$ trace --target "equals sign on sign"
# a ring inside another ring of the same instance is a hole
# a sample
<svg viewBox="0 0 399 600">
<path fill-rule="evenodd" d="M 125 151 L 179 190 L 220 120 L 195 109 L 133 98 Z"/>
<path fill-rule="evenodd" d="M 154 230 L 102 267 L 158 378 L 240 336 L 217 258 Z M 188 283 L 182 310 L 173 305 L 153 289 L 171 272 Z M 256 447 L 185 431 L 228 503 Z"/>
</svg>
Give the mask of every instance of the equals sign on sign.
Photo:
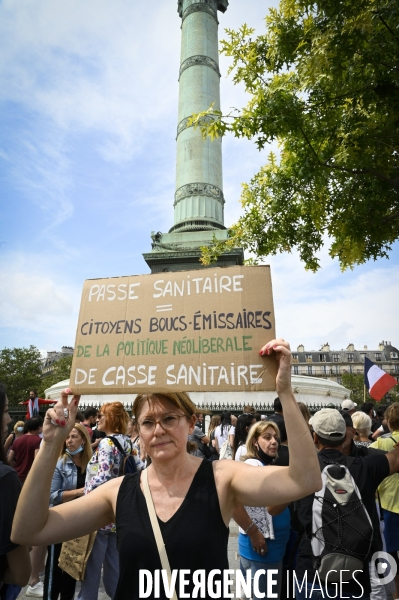
<svg viewBox="0 0 399 600">
<path fill-rule="evenodd" d="M 161 312 L 172 311 L 172 304 L 165 304 L 167 305 L 162 305 L 156 306 L 156 310 L 157 312 Z"/>
</svg>

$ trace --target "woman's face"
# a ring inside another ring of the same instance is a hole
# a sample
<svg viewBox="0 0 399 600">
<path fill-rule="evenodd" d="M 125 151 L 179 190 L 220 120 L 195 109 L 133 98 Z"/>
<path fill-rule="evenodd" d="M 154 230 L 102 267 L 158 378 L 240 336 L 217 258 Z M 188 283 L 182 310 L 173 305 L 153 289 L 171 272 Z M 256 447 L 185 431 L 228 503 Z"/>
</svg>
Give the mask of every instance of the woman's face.
<svg viewBox="0 0 399 600">
<path fill-rule="evenodd" d="M 105 431 L 106 429 L 106 418 L 104 414 L 100 412 L 99 412 L 97 416 L 97 430 L 100 431 Z"/>
<path fill-rule="evenodd" d="M 66 448 L 71 452 L 77 450 L 80 446 L 84 444 L 84 441 L 82 436 L 78 430 L 74 428 L 73 428 L 66 439 Z"/>
<path fill-rule="evenodd" d="M 273 457 L 277 454 L 278 446 L 278 435 L 273 428 L 274 427 L 269 426 L 265 431 L 258 439 L 256 443 L 267 455 Z"/>
<path fill-rule="evenodd" d="M 173 403 L 166 399 L 161 398 L 154 403 L 145 402 L 138 417 L 140 440 L 145 446 L 145 450 L 153 460 L 169 460 L 174 458 L 180 454 L 185 455 L 188 436 L 193 430 L 195 425 L 196 419 L 194 414 L 190 420 L 185 416 L 182 410 L 176 407 Z M 143 422 L 158 421 L 164 418 L 172 415 L 180 417 L 177 425 L 175 429 L 164 429 L 159 422 L 155 426 L 152 431 L 148 431 L 142 426 Z"/>
<path fill-rule="evenodd" d="M 3 441 L 8 432 L 8 426 L 11 421 L 11 420 L 10 416 L 8 412 L 9 408 L 8 399 L 6 396 L 5 403 L 3 417 L 1 430 L 1 434 L 0 436 L 1 442 Z"/>
</svg>

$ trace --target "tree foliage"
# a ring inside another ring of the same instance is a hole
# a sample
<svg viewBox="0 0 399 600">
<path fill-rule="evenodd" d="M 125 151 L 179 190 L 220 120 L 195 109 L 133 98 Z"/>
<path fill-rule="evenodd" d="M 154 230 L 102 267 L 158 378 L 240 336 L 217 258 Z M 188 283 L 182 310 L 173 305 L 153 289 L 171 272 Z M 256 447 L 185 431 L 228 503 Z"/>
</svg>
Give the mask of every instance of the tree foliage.
<svg viewBox="0 0 399 600">
<path fill-rule="evenodd" d="M 351 391 L 351 398 L 358 406 L 364 402 L 372 402 L 376 404 L 385 404 L 387 401 L 387 394 L 380 403 L 373 400 L 366 389 L 365 397 L 364 394 L 364 374 L 357 374 L 343 373 L 342 378 L 342 385 Z M 388 394 L 391 402 L 395 402 L 399 401 L 399 384 L 390 390 Z"/>
<path fill-rule="evenodd" d="M 42 364 L 40 351 L 32 345 L 28 348 L 20 348 L 4 349 L 0 351 L 0 381 L 6 385 L 7 390 L 7 394 L 10 404 L 15 404 L 28 398 L 30 389 L 39 390 L 42 384 L 41 373 Z"/>
<path fill-rule="evenodd" d="M 351 391 L 351 400 L 360 406 L 364 402 L 374 402 L 374 400 L 369 396 L 368 391 L 364 394 L 364 378 L 363 374 L 342 373 L 342 385 Z"/>
<path fill-rule="evenodd" d="M 281 0 L 279 10 L 271 9 L 266 19 L 266 33 L 254 37 L 254 30 L 244 25 L 237 31 L 227 30 L 227 39 L 222 42 L 222 52 L 231 57 L 235 83 L 244 85 L 251 98 L 245 108 L 226 116 L 212 109 L 194 116 L 192 122 L 202 127 L 204 135 L 216 136 L 231 132 L 236 136 L 253 139 L 260 151 L 271 142 L 278 142 L 278 154 L 270 154 L 266 164 L 242 189 L 243 215 L 232 228 L 227 246 L 219 244 L 204 250 L 203 261 L 208 263 L 226 248 L 240 245 L 260 258 L 279 252 L 297 250 L 306 267 L 314 271 L 319 267 L 317 252 L 328 239 L 330 257 L 338 257 L 342 269 L 388 255 L 392 244 L 399 236 L 399 3 L 395 0 Z"/>
<path fill-rule="evenodd" d="M 44 390 L 59 382 L 70 378 L 70 376 L 72 365 L 72 354 L 67 356 L 63 357 L 54 363 L 54 368 L 51 374 L 43 380 L 41 384 L 41 388 L 44 393 Z"/>
</svg>

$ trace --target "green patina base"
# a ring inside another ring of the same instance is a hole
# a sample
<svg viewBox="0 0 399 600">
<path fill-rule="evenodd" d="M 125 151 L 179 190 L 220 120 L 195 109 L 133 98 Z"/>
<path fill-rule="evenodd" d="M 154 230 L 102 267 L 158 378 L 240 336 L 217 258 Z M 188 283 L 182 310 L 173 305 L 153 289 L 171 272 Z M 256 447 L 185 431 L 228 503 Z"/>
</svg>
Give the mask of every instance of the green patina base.
<svg viewBox="0 0 399 600">
<path fill-rule="evenodd" d="M 152 251 L 148 253 L 144 253 L 143 256 L 152 273 L 172 271 L 179 271 L 196 269 L 213 268 L 216 266 L 229 266 L 242 265 L 244 260 L 244 254 L 242 248 L 237 248 L 225 253 L 219 257 L 217 264 L 213 263 L 210 267 L 206 267 L 200 262 L 201 252 L 199 247 L 211 243 L 214 237 L 219 240 L 227 239 L 227 230 L 212 230 L 210 231 L 196 231 L 177 233 L 159 233 L 152 232 Z"/>
</svg>

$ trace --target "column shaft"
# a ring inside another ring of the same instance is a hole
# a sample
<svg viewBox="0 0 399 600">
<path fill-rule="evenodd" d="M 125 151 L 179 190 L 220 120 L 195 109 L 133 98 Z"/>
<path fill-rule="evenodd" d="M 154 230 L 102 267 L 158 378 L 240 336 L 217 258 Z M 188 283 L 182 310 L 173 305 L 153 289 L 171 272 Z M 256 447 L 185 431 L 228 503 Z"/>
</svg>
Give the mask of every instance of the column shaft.
<svg viewBox="0 0 399 600">
<path fill-rule="evenodd" d="M 218 39 L 217 0 L 208 0 L 201 2 L 189 0 L 183 0 L 181 7 L 182 20 L 181 61 L 179 83 L 179 102 L 177 140 L 176 186 L 174 209 L 174 225 L 170 232 L 201 230 L 224 229 L 224 206 L 222 168 L 222 147 L 220 138 L 212 142 L 209 138 L 204 141 L 199 128 L 187 127 L 188 121 L 192 114 L 206 110 L 212 103 L 216 109 L 220 109 L 220 84 Z"/>
</svg>

